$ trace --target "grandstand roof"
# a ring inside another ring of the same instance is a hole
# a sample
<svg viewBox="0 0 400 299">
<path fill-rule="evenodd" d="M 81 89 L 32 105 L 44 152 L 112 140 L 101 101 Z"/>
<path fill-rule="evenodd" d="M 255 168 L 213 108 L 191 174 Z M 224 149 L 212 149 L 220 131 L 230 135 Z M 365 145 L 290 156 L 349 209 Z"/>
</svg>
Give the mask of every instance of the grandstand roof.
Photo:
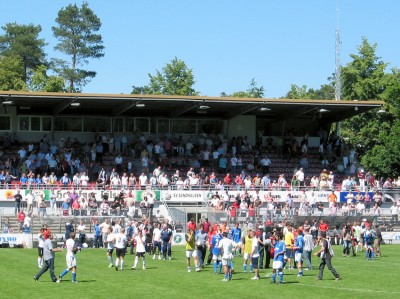
<svg viewBox="0 0 400 299">
<path fill-rule="evenodd" d="M 190 96 L 117 94 L 58 93 L 21 92 L 9 91 L 0 91 L 0 101 L 2 105 L 16 106 L 18 114 L 46 114 L 50 112 L 54 115 L 98 115 L 112 117 L 125 116 L 154 117 L 203 117 L 212 118 L 217 117 L 227 119 L 240 115 L 254 115 L 274 121 L 283 121 L 289 119 L 315 119 L 322 118 L 328 122 L 336 122 L 367 111 L 381 107 L 385 103 L 376 100 L 364 101 L 350 101 L 290 99 L 246 98 L 222 97 Z"/>
</svg>

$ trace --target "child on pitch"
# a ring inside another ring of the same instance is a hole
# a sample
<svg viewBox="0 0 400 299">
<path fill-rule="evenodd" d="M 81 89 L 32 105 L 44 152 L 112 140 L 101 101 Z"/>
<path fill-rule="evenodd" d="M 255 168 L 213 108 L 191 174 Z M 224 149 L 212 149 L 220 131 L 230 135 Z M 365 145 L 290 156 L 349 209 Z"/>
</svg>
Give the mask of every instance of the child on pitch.
<svg viewBox="0 0 400 299">
<path fill-rule="evenodd" d="M 215 275 L 216 274 L 221 273 L 222 269 L 222 265 L 221 252 L 219 245 L 219 244 L 223 237 L 222 234 L 221 229 L 218 228 L 217 233 L 213 236 L 211 242 L 212 250 L 213 258 L 212 256 L 213 262 L 213 266 Z"/>
<path fill-rule="evenodd" d="M 107 258 L 109 263 L 109 267 L 113 267 L 114 262 L 113 259 L 113 255 L 115 240 L 115 236 L 113 232 L 113 228 L 110 226 L 108 229 L 106 244 L 107 244 Z"/>
<path fill-rule="evenodd" d="M 127 239 L 124 228 L 121 228 L 119 234 L 118 232 L 115 236 L 115 243 L 116 253 L 117 257 L 115 263 L 115 270 L 118 271 L 118 267 L 120 263 L 120 270 L 123 271 L 124 269 L 124 259 L 126 251 Z"/>
<path fill-rule="evenodd" d="M 142 230 L 138 230 L 138 235 L 135 236 L 134 239 L 136 243 L 136 254 L 134 262 L 134 265 L 130 268 L 132 269 L 136 269 L 138 262 L 140 256 L 142 259 L 142 269 L 145 270 L 146 268 L 145 256 L 146 252 L 146 237 L 143 233 Z"/>
<path fill-rule="evenodd" d="M 279 284 L 282 284 L 283 280 L 283 268 L 284 258 L 286 250 L 285 242 L 283 240 L 283 234 L 280 232 L 278 232 L 276 238 L 277 236 L 277 240 L 274 246 L 274 257 L 272 275 L 272 279 L 271 283 L 276 283 L 276 277 L 278 274 L 279 278 Z"/>
<path fill-rule="evenodd" d="M 243 272 L 247 272 L 247 263 L 250 259 L 251 261 L 252 245 L 252 239 L 250 235 L 251 235 L 252 230 L 250 228 L 247 235 L 243 237 L 243 246 L 242 244 L 243 250 Z M 250 261 L 250 272 L 254 271 L 253 270 L 253 267 Z"/>
<path fill-rule="evenodd" d="M 76 276 L 77 263 L 76 258 L 76 252 L 81 249 L 76 246 L 75 245 L 75 232 L 71 232 L 70 234 L 70 238 L 66 241 L 66 247 L 67 251 L 66 256 L 66 261 L 67 267 L 59 276 L 57 282 L 62 282 L 62 278 L 69 272 L 71 271 L 72 277 L 72 281 L 73 283 L 77 283 Z"/>
<path fill-rule="evenodd" d="M 294 245 L 292 249 L 293 249 L 295 256 L 295 262 L 297 266 L 298 270 L 298 275 L 296 276 L 300 277 L 303 276 L 302 265 L 302 260 L 304 244 L 303 233 L 303 231 L 299 228 L 297 231 L 297 237 L 296 237 Z"/>
<path fill-rule="evenodd" d="M 373 259 L 371 260 L 375 260 L 375 254 L 373 246 L 374 242 L 374 235 L 372 231 L 368 230 L 365 233 L 366 254 L 366 259 L 368 260 Z"/>
<path fill-rule="evenodd" d="M 222 232 L 223 239 L 219 241 L 218 247 L 220 248 L 222 257 L 222 264 L 224 268 L 224 277 L 223 281 L 228 281 L 232 279 L 231 262 L 233 258 L 233 242 L 231 239 L 227 238 L 227 232 Z"/>
</svg>

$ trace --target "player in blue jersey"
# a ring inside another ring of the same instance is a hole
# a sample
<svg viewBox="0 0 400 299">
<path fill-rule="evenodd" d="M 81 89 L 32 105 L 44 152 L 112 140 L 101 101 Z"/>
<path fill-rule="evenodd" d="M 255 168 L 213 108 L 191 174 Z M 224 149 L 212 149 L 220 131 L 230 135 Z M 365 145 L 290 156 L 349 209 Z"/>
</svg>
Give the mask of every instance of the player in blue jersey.
<svg viewBox="0 0 400 299">
<path fill-rule="evenodd" d="M 366 230 L 365 233 L 364 240 L 366 247 L 366 259 L 368 260 L 370 259 L 375 260 L 375 254 L 373 245 L 374 243 L 375 235 L 374 237 L 374 232 L 370 230 Z"/>
<path fill-rule="evenodd" d="M 276 236 L 277 240 L 274 246 L 274 258 L 273 262 L 272 279 L 271 283 L 276 283 L 276 277 L 278 274 L 279 278 L 279 284 L 282 284 L 283 280 L 283 268 L 284 258 L 286 250 L 285 242 L 283 240 L 283 235 L 280 231 Z"/>
<path fill-rule="evenodd" d="M 302 265 L 302 260 L 304 245 L 303 231 L 300 229 L 298 229 L 297 233 L 297 237 L 294 244 L 293 248 L 295 255 L 295 262 L 297 265 L 298 271 L 298 275 L 296 275 L 300 277 L 303 276 Z"/>
<path fill-rule="evenodd" d="M 216 274 L 221 273 L 222 268 L 221 250 L 219 247 L 219 243 L 222 239 L 223 238 L 222 234 L 221 229 L 218 229 L 216 234 L 212 237 L 211 244 L 212 249 L 211 249 L 213 256 L 213 263 L 214 273 Z M 219 267 L 219 272 L 218 270 Z"/>
<path fill-rule="evenodd" d="M 239 251 L 239 256 L 241 253 L 241 244 L 242 246 L 241 239 L 242 231 L 240 227 L 239 228 L 239 223 L 236 223 L 235 227 L 232 229 L 231 233 L 233 242 L 235 242 Z M 236 249 L 234 252 L 234 255 L 236 255 Z"/>
</svg>

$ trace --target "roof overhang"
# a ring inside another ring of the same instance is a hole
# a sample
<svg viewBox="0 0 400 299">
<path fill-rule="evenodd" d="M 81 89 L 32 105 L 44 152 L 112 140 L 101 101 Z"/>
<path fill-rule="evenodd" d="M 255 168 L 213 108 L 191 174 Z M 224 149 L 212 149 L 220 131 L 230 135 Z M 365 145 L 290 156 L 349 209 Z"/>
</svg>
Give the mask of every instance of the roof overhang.
<svg viewBox="0 0 400 299">
<path fill-rule="evenodd" d="M 18 114 L 74 115 L 90 115 L 114 117 L 138 117 L 174 117 L 187 118 L 200 117 L 229 119 L 239 115 L 253 115 L 273 121 L 283 121 L 289 119 L 311 119 L 322 118 L 328 122 L 336 122 L 371 110 L 380 108 L 385 102 L 376 100 L 364 101 L 308 100 L 253 98 L 186 96 L 152 95 L 116 94 L 55 93 L 0 91 L 0 105 L 16 106 Z"/>
</svg>

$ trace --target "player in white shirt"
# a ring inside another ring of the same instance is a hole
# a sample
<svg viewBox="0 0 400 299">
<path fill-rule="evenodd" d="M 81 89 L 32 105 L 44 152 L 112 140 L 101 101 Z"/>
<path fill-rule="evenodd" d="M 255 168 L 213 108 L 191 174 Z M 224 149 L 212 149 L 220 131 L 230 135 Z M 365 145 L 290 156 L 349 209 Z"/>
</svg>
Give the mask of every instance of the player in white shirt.
<svg viewBox="0 0 400 299">
<path fill-rule="evenodd" d="M 122 228 L 122 226 L 120 224 L 121 220 L 118 219 L 113 226 L 113 230 L 112 230 L 115 235 L 119 233 L 120 233 L 120 232 Z"/>
<path fill-rule="evenodd" d="M 142 269 L 144 270 L 146 269 L 146 265 L 145 258 L 146 248 L 145 235 L 143 235 L 142 230 L 138 230 L 138 234 L 133 238 L 136 243 L 136 254 L 134 262 L 134 265 L 130 268 L 132 269 L 136 269 L 139 258 L 140 256 L 142 259 Z"/>
<path fill-rule="evenodd" d="M 70 238 L 66 241 L 66 251 L 67 249 L 66 257 L 66 261 L 67 267 L 59 276 L 57 282 L 61 282 L 63 277 L 70 271 L 72 272 L 72 281 L 73 283 L 77 283 L 76 276 L 76 270 L 77 266 L 76 257 L 76 252 L 80 249 L 75 246 L 75 232 L 71 232 L 70 234 Z"/>
<path fill-rule="evenodd" d="M 255 271 L 255 276 L 251 279 L 254 280 L 260 280 L 258 263 L 259 261 L 259 240 L 256 235 L 256 233 L 253 229 L 253 231 L 251 231 L 250 235 L 252 239 L 252 247 L 251 260 L 253 268 Z"/>
<path fill-rule="evenodd" d="M 42 268 L 43 264 L 43 254 L 44 240 L 44 236 L 43 236 L 45 231 L 44 228 L 42 228 L 39 233 L 38 236 L 38 267 L 41 268 Z"/>
<path fill-rule="evenodd" d="M 109 227 L 108 230 L 106 242 L 105 241 L 107 248 L 107 256 L 109 264 L 109 268 L 113 266 L 113 255 L 115 239 L 115 235 L 113 232 L 113 231 L 112 227 Z"/>
<path fill-rule="evenodd" d="M 126 248 L 127 238 L 125 234 L 125 229 L 123 228 L 121 228 L 120 233 L 116 234 L 115 237 L 115 243 L 116 253 L 117 257 L 115 265 L 115 270 L 118 271 L 118 267 L 120 261 L 120 269 L 123 270 L 124 270 L 124 260 Z"/>
<path fill-rule="evenodd" d="M 158 259 L 161 259 L 161 224 L 157 222 L 157 226 L 153 229 L 152 244 L 153 242 L 153 259 L 157 258 L 156 257 L 156 249 L 158 249 Z"/>
<path fill-rule="evenodd" d="M 232 274 L 231 267 L 233 256 L 233 251 L 234 245 L 232 240 L 228 238 L 227 237 L 227 232 L 222 232 L 223 239 L 219 242 L 218 246 L 221 250 L 222 262 L 222 264 L 224 268 L 224 277 L 223 281 L 227 281 L 232 279 Z"/>
</svg>

